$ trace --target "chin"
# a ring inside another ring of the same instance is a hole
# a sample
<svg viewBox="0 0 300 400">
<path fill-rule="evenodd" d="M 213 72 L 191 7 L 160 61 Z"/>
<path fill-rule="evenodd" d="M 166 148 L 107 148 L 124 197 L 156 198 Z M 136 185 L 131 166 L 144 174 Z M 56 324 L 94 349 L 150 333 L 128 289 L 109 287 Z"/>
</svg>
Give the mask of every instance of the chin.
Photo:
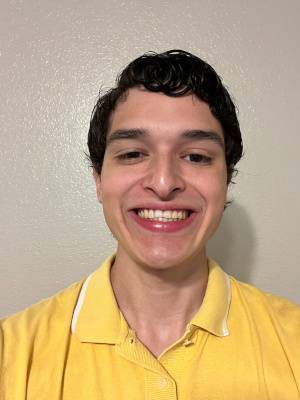
<svg viewBox="0 0 300 400">
<path fill-rule="evenodd" d="M 175 268 L 180 265 L 186 264 L 192 261 L 190 260 L 198 256 L 193 257 L 192 255 L 184 254 L 179 254 L 178 252 L 174 251 L 171 252 L 164 249 L 157 249 L 157 248 L 150 252 L 148 252 L 146 257 L 144 254 L 139 257 L 141 263 L 145 268 L 153 270 L 166 270 L 170 269 Z"/>
</svg>

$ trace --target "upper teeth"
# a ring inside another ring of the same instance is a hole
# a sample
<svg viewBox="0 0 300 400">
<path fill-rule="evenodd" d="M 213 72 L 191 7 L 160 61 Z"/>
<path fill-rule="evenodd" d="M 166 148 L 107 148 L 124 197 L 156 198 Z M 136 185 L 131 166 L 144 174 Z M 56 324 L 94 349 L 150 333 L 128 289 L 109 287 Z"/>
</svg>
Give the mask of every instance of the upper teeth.
<svg viewBox="0 0 300 400">
<path fill-rule="evenodd" d="M 143 209 L 139 209 L 138 211 L 138 215 L 142 218 L 151 219 L 160 221 L 165 222 L 171 221 L 182 220 L 186 219 L 188 215 L 188 212 L 183 210 L 163 210 Z"/>
</svg>

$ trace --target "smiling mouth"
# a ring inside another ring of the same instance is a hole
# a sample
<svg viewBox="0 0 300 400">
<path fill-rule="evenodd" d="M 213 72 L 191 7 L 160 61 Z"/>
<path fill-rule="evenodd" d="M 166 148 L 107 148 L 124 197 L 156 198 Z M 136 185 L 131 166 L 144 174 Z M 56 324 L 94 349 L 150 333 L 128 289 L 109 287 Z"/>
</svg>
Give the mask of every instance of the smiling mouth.
<svg viewBox="0 0 300 400">
<path fill-rule="evenodd" d="M 141 218 L 147 220 L 163 222 L 173 222 L 186 220 L 192 213 L 192 211 L 190 210 L 175 210 L 143 209 L 134 209 L 135 213 Z"/>
</svg>

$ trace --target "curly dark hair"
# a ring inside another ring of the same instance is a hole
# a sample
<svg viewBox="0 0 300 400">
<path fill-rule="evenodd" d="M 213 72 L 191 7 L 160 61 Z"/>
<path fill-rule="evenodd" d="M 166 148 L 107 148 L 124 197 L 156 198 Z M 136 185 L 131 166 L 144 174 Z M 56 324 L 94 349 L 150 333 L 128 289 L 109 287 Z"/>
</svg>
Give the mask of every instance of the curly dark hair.
<svg viewBox="0 0 300 400">
<path fill-rule="evenodd" d="M 223 129 L 225 145 L 225 154 L 227 169 L 227 183 L 231 182 L 233 175 L 236 171 L 235 166 L 242 156 L 243 147 L 240 128 L 235 106 L 227 90 L 222 83 L 221 79 L 212 67 L 207 63 L 193 54 L 180 50 L 172 50 L 161 53 L 149 52 L 134 60 L 121 72 L 116 81 L 116 86 L 108 91 L 104 95 L 100 95 L 92 113 L 88 137 L 89 158 L 93 167 L 100 175 L 106 147 L 106 139 L 111 115 L 120 100 L 124 98 L 130 88 L 142 86 L 147 90 L 153 92 L 161 92 L 168 96 L 178 97 L 191 93 L 208 104 L 213 115 L 220 123 Z"/>
</svg>

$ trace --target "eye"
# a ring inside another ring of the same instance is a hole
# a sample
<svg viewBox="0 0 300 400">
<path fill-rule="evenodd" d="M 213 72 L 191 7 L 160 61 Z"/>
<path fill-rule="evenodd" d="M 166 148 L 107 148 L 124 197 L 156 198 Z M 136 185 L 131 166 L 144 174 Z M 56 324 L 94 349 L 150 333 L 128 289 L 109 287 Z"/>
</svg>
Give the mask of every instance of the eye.
<svg viewBox="0 0 300 400">
<path fill-rule="evenodd" d="M 116 157 L 120 160 L 125 161 L 129 161 L 138 159 L 143 157 L 145 155 L 142 152 L 138 151 L 129 151 L 122 154 L 120 154 Z"/>
<path fill-rule="evenodd" d="M 186 159 L 184 160 L 190 161 L 194 163 L 202 164 L 206 164 L 206 165 L 211 163 L 212 159 L 211 157 L 206 156 L 202 154 L 196 153 L 190 153 L 192 154 L 188 154 L 182 158 Z"/>
</svg>

